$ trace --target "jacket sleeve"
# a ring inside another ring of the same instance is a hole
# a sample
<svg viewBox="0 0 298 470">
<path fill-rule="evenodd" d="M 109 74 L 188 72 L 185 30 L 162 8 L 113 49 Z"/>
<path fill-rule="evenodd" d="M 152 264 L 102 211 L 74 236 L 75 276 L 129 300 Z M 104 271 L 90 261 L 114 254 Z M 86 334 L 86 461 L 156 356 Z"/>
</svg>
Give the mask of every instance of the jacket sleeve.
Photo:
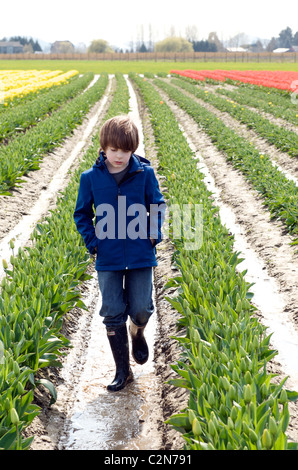
<svg viewBox="0 0 298 470">
<path fill-rule="evenodd" d="M 148 177 L 146 183 L 146 207 L 149 214 L 149 237 L 155 240 L 155 244 L 162 242 L 162 226 L 165 220 L 166 206 L 164 199 L 159 187 L 159 184 L 152 167 L 148 167 Z"/>
<path fill-rule="evenodd" d="M 74 213 L 74 220 L 78 231 L 82 237 L 87 248 L 91 254 L 95 254 L 95 248 L 97 244 L 97 238 L 95 233 L 95 229 L 93 221 L 95 215 L 93 207 L 94 202 L 89 179 L 87 174 L 83 173 L 80 179 L 80 183 L 76 205 Z"/>
</svg>

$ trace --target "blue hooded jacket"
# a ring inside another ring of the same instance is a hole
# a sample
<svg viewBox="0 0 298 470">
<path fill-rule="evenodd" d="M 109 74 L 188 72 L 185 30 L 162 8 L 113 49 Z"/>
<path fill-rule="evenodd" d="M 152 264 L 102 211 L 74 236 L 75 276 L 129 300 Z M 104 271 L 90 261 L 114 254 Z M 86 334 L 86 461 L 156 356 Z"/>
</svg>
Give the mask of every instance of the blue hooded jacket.
<svg viewBox="0 0 298 470">
<path fill-rule="evenodd" d="M 121 182 L 117 184 L 112 174 L 110 174 L 105 163 L 105 157 L 102 151 L 93 167 L 82 173 L 80 183 L 74 217 L 77 228 L 83 239 L 87 248 L 92 255 L 97 251 L 96 270 L 119 270 L 157 266 L 155 245 L 162 240 L 161 228 L 165 215 L 165 201 L 160 191 L 158 182 L 153 169 L 148 160 L 135 154 L 131 156 L 128 170 Z M 149 236 L 156 241 L 153 247 Z"/>
</svg>

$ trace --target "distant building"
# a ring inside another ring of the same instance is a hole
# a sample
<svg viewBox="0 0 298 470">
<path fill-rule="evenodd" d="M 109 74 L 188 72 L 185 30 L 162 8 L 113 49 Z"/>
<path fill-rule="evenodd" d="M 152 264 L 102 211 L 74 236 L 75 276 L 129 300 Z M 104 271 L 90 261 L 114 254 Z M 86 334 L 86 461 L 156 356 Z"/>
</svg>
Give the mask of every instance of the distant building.
<svg viewBox="0 0 298 470">
<path fill-rule="evenodd" d="M 285 53 L 290 51 L 290 49 L 288 48 L 276 48 L 278 49 L 274 49 L 273 52 L 274 53 Z"/>
<path fill-rule="evenodd" d="M 69 41 L 55 41 L 51 46 L 51 53 L 73 53 L 75 52 L 75 48 L 73 44 Z"/>
<path fill-rule="evenodd" d="M 0 53 L 3 54 L 8 54 L 23 53 L 23 47 L 20 42 L 12 41 L 0 41 Z"/>
<path fill-rule="evenodd" d="M 229 52 L 247 52 L 248 50 L 248 49 L 241 47 L 228 47 L 225 49 Z"/>
</svg>

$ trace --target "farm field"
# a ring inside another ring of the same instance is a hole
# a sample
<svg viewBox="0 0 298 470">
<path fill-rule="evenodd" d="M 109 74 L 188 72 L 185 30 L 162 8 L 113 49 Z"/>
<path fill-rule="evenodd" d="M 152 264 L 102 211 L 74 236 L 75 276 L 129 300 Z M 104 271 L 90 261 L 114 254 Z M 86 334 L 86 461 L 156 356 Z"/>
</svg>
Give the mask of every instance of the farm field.
<svg viewBox="0 0 298 470">
<path fill-rule="evenodd" d="M 297 308 L 298 302 L 298 104 L 291 91 L 235 81 L 235 77 L 222 81 L 214 73 L 220 67 L 210 67 L 211 75 L 201 80 L 180 71 L 194 69 L 187 64 L 153 64 L 151 69 L 127 71 L 108 70 L 83 70 L 83 60 L 79 67 L 64 61 L 53 70 L 62 73 L 72 71 L 65 83 L 5 100 L 0 106 L 0 290 L 0 449 L 57 450 L 161 450 L 298 449 L 298 373 L 296 361 L 298 346 Z M 171 224 L 163 242 L 158 247 L 159 264 L 154 271 L 156 313 L 147 332 L 152 352 L 146 368 L 131 362 L 136 380 L 115 396 L 104 389 L 115 371 L 98 312 L 100 302 L 94 270 L 94 259 L 88 255 L 72 219 L 80 174 L 94 163 L 98 150 L 98 130 L 104 120 L 116 114 L 130 112 L 140 128 L 141 142 L 137 152 L 150 160 L 156 171 L 170 211 L 172 206 L 192 211 L 189 223 L 177 238 Z M 202 218 L 197 217 L 196 206 L 202 209 Z M 54 69 L 44 62 L 42 71 Z"/>
<path fill-rule="evenodd" d="M 243 62 L 202 62 L 146 61 L 136 60 L 136 61 L 108 60 L 101 61 L 97 60 L 37 60 L 19 60 L 15 61 L 9 60 L 0 60 L 0 70 L 8 70 L 12 69 L 23 70 L 61 70 L 65 72 L 72 70 L 76 70 L 80 73 L 92 72 L 97 74 L 104 73 L 112 73 L 110 74 L 121 73 L 125 74 L 132 73 L 158 73 L 163 72 L 168 73 L 173 69 L 182 69 L 180 70 L 192 69 L 199 70 L 208 68 L 210 70 L 218 69 L 227 70 L 277 70 L 294 71 L 298 72 L 298 63 L 263 62 L 251 62 L 247 63 Z"/>
</svg>

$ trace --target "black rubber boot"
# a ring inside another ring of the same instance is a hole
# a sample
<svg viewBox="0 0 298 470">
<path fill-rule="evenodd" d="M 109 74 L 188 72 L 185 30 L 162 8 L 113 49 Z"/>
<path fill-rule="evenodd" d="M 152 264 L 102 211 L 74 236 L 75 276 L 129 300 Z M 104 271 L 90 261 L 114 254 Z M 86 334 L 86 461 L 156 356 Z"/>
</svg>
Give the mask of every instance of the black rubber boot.
<svg viewBox="0 0 298 470">
<path fill-rule="evenodd" d="M 146 325 L 142 326 L 136 326 L 131 320 L 129 328 L 132 341 L 132 354 L 135 361 L 139 364 L 144 364 L 148 359 L 149 353 L 148 346 L 145 339 L 144 334 L 144 330 Z"/>
<path fill-rule="evenodd" d="M 133 375 L 129 363 L 129 348 L 127 331 L 126 324 L 125 324 L 120 327 L 115 329 L 107 328 L 107 334 L 112 352 L 114 359 L 116 367 L 116 374 L 114 380 L 111 384 L 107 386 L 107 389 L 114 392 L 122 389 L 129 383 L 133 380 Z"/>
</svg>

